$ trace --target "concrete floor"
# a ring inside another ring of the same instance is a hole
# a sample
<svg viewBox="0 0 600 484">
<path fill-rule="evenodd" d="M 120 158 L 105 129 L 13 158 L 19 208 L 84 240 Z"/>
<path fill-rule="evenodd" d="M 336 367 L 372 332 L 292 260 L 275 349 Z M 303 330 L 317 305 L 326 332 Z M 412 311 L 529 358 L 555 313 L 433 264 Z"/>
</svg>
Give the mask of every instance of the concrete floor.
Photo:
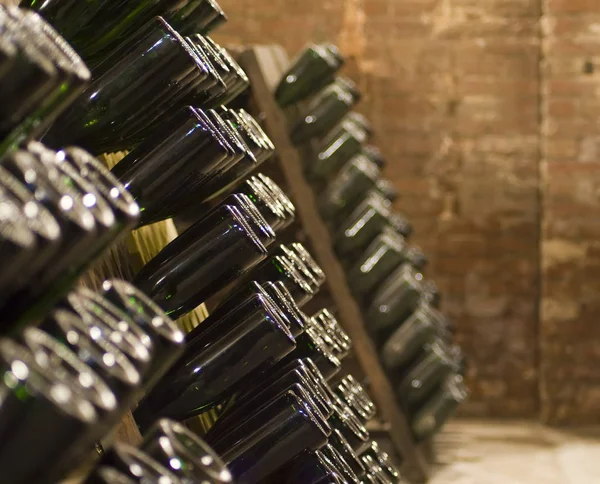
<svg viewBox="0 0 600 484">
<path fill-rule="evenodd" d="M 537 424 L 526 422 L 497 422 L 457 420 L 449 424 L 444 432 L 435 443 L 436 453 L 439 468 L 434 475 L 431 484 L 600 484 L 600 429 L 593 429 L 572 431 L 549 429 Z"/>
</svg>

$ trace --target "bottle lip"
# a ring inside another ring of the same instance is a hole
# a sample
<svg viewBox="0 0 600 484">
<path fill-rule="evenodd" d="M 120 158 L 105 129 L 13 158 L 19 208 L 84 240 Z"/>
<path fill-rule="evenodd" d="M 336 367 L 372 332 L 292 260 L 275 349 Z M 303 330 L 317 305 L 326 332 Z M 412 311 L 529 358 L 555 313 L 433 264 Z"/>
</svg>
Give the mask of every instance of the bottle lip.
<svg viewBox="0 0 600 484">
<path fill-rule="evenodd" d="M 275 198 L 283 207 L 285 211 L 289 216 L 289 218 L 294 219 L 296 213 L 296 209 L 294 205 L 290 199 L 285 193 L 271 178 L 267 176 L 260 172 L 257 176 L 262 182 L 268 190 L 268 191 L 272 193 Z"/>
<path fill-rule="evenodd" d="M 270 138 L 256 120 L 255 118 L 242 108 L 241 107 L 238 111 L 239 116 L 247 123 L 249 124 L 251 128 L 255 131 L 258 137 L 263 140 L 266 148 L 272 151 L 276 150 L 275 146 Z"/>
<path fill-rule="evenodd" d="M 52 51 L 58 54 L 55 59 L 60 68 L 70 72 L 80 79 L 83 83 L 91 80 L 92 76 L 91 72 L 82 59 L 66 40 L 47 22 L 37 13 L 29 10 L 17 9 L 22 12 L 23 20 L 27 22 L 28 26 L 32 26 L 42 32 L 48 41 L 47 45 L 52 46 Z"/>
<path fill-rule="evenodd" d="M 73 392 L 70 387 L 55 377 L 49 364 L 44 365 L 37 362 L 29 349 L 9 339 L 0 338 L 0 359 L 10 367 L 10 372 L 15 379 L 27 384 L 38 395 L 48 399 L 63 412 L 87 424 L 96 423 L 98 418 L 97 413 L 91 401 Z M 7 374 L 2 384 L 7 385 Z"/>
<path fill-rule="evenodd" d="M 141 313 L 149 324 L 152 330 L 173 343 L 179 344 L 183 344 L 185 340 L 185 336 L 173 320 L 167 316 L 161 308 L 143 292 L 131 284 L 125 281 L 117 279 L 106 280 L 102 285 L 102 289 L 105 294 L 114 289 L 115 295 L 126 310 L 125 313 L 131 316 L 135 320 L 133 316 Z"/>
<path fill-rule="evenodd" d="M 210 47 L 207 42 L 204 36 L 198 33 L 190 36 L 190 44 L 204 64 L 210 74 L 223 89 L 227 88 L 227 85 L 215 66 L 211 57 L 207 51 L 210 51 Z"/>
<path fill-rule="evenodd" d="M 29 152 L 20 150 L 10 154 L 9 158 L 23 175 L 23 177 L 43 190 L 47 194 L 52 194 L 48 202 L 58 206 L 61 214 L 84 231 L 89 232 L 93 232 L 96 227 L 95 218 L 83 204 L 80 194 L 72 189 L 68 188 L 61 177 L 56 166 L 53 166 L 53 161 L 44 163 L 40 157 Z"/>
<path fill-rule="evenodd" d="M 86 151 L 78 147 L 69 146 L 63 150 L 66 161 L 70 162 L 74 167 L 80 171 L 82 177 L 87 178 L 94 182 L 95 186 L 104 196 L 107 201 L 131 217 L 139 217 L 140 213 L 140 209 L 133 197 L 121 182 L 96 158 Z"/>
<path fill-rule="evenodd" d="M 109 333 L 108 340 L 131 357 L 144 363 L 149 363 L 151 359 L 152 341 L 148 334 L 121 310 L 98 294 L 86 288 L 81 287 L 67 295 L 67 302 L 82 320 L 88 319 L 87 325 L 91 325 L 95 323 L 105 326 Z"/>
<path fill-rule="evenodd" d="M 313 289 L 313 291 L 317 292 L 320 286 L 319 282 L 307 265 L 298 255 L 295 251 L 289 250 L 291 249 L 284 244 L 280 244 L 279 249 L 286 258 L 291 262 L 301 275 L 305 277 L 306 281 Z"/>
<path fill-rule="evenodd" d="M 116 442 L 110 450 L 115 453 L 121 461 L 125 463 L 129 467 L 136 465 L 142 468 L 139 470 L 144 474 L 150 473 L 150 476 L 144 475 L 147 478 L 151 478 L 151 482 L 159 482 L 162 484 L 175 484 L 179 483 L 179 479 L 166 468 L 142 451 L 132 446 L 121 442 Z"/>
<path fill-rule="evenodd" d="M 278 284 L 268 281 L 259 285 L 272 300 L 273 300 L 276 305 L 281 306 L 285 310 L 285 314 L 293 325 L 297 326 L 300 331 L 304 331 L 305 327 L 304 321 L 300 315 L 300 311 L 290 294 L 289 296 L 282 292 L 281 287 L 277 285 L 280 284 L 287 290 L 282 282 L 278 280 Z"/>
<path fill-rule="evenodd" d="M 289 399 L 293 399 L 296 403 L 295 407 L 296 411 L 312 423 L 313 427 L 327 440 L 330 434 L 330 429 L 329 425 L 325 420 L 321 420 L 315 413 L 314 409 L 306 397 L 310 397 L 304 388 L 302 388 L 300 384 L 296 384 L 286 391 L 285 396 Z"/>
<path fill-rule="evenodd" d="M 350 428 L 354 435 L 360 440 L 364 442 L 367 442 L 369 438 L 369 433 L 366 428 L 360 421 L 352 409 L 336 395 L 334 406 L 339 419 Z"/>
<path fill-rule="evenodd" d="M 23 335 L 25 344 L 31 352 L 39 366 L 49 365 L 52 370 L 62 370 L 61 376 L 56 375 L 59 380 L 71 387 L 76 386 L 80 391 L 83 398 L 88 400 L 104 412 L 111 412 L 116 410 L 118 403 L 116 397 L 111 389 L 101 377 L 86 364 L 81 361 L 72 351 L 45 332 L 36 328 L 25 328 Z M 75 372 L 76 376 L 71 373 Z"/>
<path fill-rule="evenodd" d="M 22 215 L 21 207 L 11 200 L 4 190 L 0 189 L 0 234 L 3 239 L 9 241 L 22 250 L 33 250 L 36 245 L 35 237 L 33 232 L 28 226 Z"/>
<path fill-rule="evenodd" d="M 323 449 L 323 451 L 326 456 L 330 456 L 330 459 L 340 473 L 346 480 L 350 478 L 351 484 L 358 484 L 359 482 L 357 476 L 343 456 L 333 445 L 328 443 Z"/>
<path fill-rule="evenodd" d="M 311 270 L 321 285 L 325 282 L 326 278 L 326 274 L 310 253 L 301 242 L 293 242 L 290 246 L 296 253 L 300 258 Z"/>
<path fill-rule="evenodd" d="M 272 213 L 276 216 L 280 224 L 287 224 L 288 215 L 283 205 L 275 197 L 261 180 L 255 176 L 251 176 L 246 182 L 246 184 L 258 199 L 267 206 Z"/>
<path fill-rule="evenodd" d="M 365 470 L 363 465 L 358 455 L 352 448 L 348 441 L 344 436 L 339 429 L 333 429 L 332 434 L 332 440 L 336 440 L 344 449 L 344 453 L 339 453 L 349 465 L 347 458 L 351 459 L 355 465 L 357 467 L 363 471 Z M 355 472 L 352 468 L 352 466 L 349 467 Z M 336 447 L 332 445 L 332 447 Z"/>
<path fill-rule="evenodd" d="M 221 148 L 226 152 L 226 157 L 231 157 L 235 155 L 235 152 L 232 146 L 221 131 L 221 126 L 222 118 L 212 119 L 206 112 L 199 108 L 195 108 L 187 105 L 186 110 L 187 108 L 197 121 L 209 135 L 214 142 L 218 143 Z"/>
<path fill-rule="evenodd" d="M 240 193 L 234 193 L 225 199 L 224 203 L 226 204 L 227 198 L 232 198 L 236 203 L 236 205 L 243 213 L 248 215 L 247 219 L 252 225 L 256 229 L 265 236 L 267 245 L 270 245 L 275 240 L 276 236 L 275 232 L 271 226 L 265 219 L 250 198 L 246 194 Z"/>
<path fill-rule="evenodd" d="M 179 422 L 167 419 L 161 419 L 155 425 L 168 439 L 170 445 L 172 445 L 176 455 L 180 454 L 191 460 L 204 472 L 208 474 L 211 480 L 220 483 L 228 483 L 233 481 L 232 476 L 224 462 L 208 444 L 193 432 Z M 167 443 L 161 441 L 162 437 L 159 437 L 159 446 L 164 447 Z M 187 445 L 181 438 L 188 440 L 193 445 Z M 152 431 L 147 435 L 152 436 Z"/>
<path fill-rule="evenodd" d="M 240 117 L 238 113 L 231 109 L 229 109 L 225 106 L 221 106 L 220 114 L 223 119 L 233 123 L 235 130 L 242 133 L 242 138 L 247 137 L 256 148 L 262 152 L 265 147 L 262 139 L 258 137 L 254 131 L 250 129 L 247 123 Z"/>
<path fill-rule="evenodd" d="M 276 255 L 271 258 L 276 260 L 283 268 L 288 276 L 291 278 L 294 283 L 302 289 L 302 291 L 311 296 L 315 294 L 315 290 L 306 280 L 295 267 L 291 261 L 285 256 L 280 255 Z"/>
<path fill-rule="evenodd" d="M 95 338 L 90 335 L 90 328 L 86 322 L 69 311 L 59 309 L 53 312 L 50 317 L 54 319 L 63 332 L 68 342 L 82 351 L 91 356 L 91 358 L 101 366 L 102 371 L 115 378 L 127 385 L 132 387 L 139 385 L 142 380 L 141 375 L 126 355 L 113 344 L 107 340 L 100 336 Z"/>
<path fill-rule="evenodd" d="M 265 312 L 271 316 L 268 320 L 274 329 L 284 335 L 288 342 L 289 342 L 295 346 L 296 341 L 289 327 L 285 324 L 285 320 L 282 317 L 282 311 L 272 300 L 266 293 L 257 293 L 256 298 L 258 302 L 262 307 Z"/>
<path fill-rule="evenodd" d="M 221 207 L 229 213 L 234 220 L 239 224 L 242 231 L 248 240 L 250 240 L 262 257 L 266 256 L 268 253 L 268 251 L 256 233 L 247 221 L 241 210 L 237 207 L 232 205 L 225 205 Z"/>
</svg>

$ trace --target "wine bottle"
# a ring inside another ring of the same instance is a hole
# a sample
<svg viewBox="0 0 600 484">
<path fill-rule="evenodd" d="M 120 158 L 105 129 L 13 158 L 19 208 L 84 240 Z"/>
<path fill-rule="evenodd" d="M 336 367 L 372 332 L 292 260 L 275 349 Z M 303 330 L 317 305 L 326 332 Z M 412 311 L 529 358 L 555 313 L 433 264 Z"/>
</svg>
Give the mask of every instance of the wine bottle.
<svg viewBox="0 0 600 484">
<path fill-rule="evenodd" d="M 291 130 L 291 138 L 294 143 L 298 144 L 303 143 L 313 138 L 324 135 L 328 132 L 347 114 L 357 101 L 353 92 L 348 91 L 348 86 L 339 84 L 334 82 L 322 90 L 311 100 L 306 109 L 302 110 L 298 118 L 293 124 Z"/>
<path fill-rule="evenodd" d="M 369 456 L 381 467 L 383 471 L 391 481 L 393 483 L 399 482 L 401 478 L 400 472 L 392 462 L 388 454 L 382 450 L 377 442 L 373 440 L 367 450 L 363 453 L 361 457 Z"/>
<path fill-rule="evenodd" d="M 393 203 L 398 200 L 399 196 L 399 192 L 391 181 L 386 179 L 378 179 L 376 185 L 377 190 L 388 200 Z"/>
<path fill-rule="evenodd" d="M 291 262 L 295 269 L 299 272 L 309 285 L 314 293 L 318 293 L 320 286 L 319 282 L 317 279 L 309 269 L 308 267 L 296 253 L 284 244 L 280 244 L 273 252 L 273 255 L 279 255 L 286 258 L 287 260 Z"/>
<path fill-rule="evenodd" d="M 354 123 L 358 128 L 366 132 L 367 136 L 370 137 L 374 134 L 374 130 L 372 125 L 370 121 L 366 117 L 360 113 L 352 111 L 343 120 Z"/>
<path fill-rule="evenodd" d="M 383 344 L 395 329 L 409 317 L 417 307 L 421 298 L 422 290 L 421 280 L 423 276 L 406 264 L 401 266 L 390 275 L 379 287 L 374 295 L 370 306 L 367 312 L 368 330 L 377 345 Z"/>
<path fill-rule="evenodd" d="M 149 337 L 150 341 L 142 339 L 147 347 L 151 348 L 152 356 L 151 363 L 143 382 L 144 391 L 148 392 L 184 352 L 184 334 L 179 328 L 151 299 L 130 283 L 120 280 L 107 280 L 102 283 L 102 295 L 109 302 L 121 310 Z M 131 324 L 128 328 L 134 328 Z"/>
<path fill-rule="evenodd" d="M 359 479 L 346 460 L 340 451 L 329 442 L 321 451 L 334 465 L 340 474 L 344 481 L 350 484 L 360 484 Z"/>
<path fill-rule="evenodd" d="M 152 116 L 147 116 L 148 111 L 165 96 L 180 88 L 180 84 L 189 75 L 197 74 L 200 61 L 186 41 L 161 17 L 157 17 L 144 30 L 143 39 L 137 42 L 134 48 L 113 65 L 106 73 L 95 79 L 74 104 L 59 117 L 43 139 L 53 146 L 62 146 L 72 144 L 82 145 L 95 154 L 107 151 L 116 151 L 130 148 L 138 139 L 124 137 L 122 132 L 127 132 L 129 125 L 143 119 L 146 126 L 154 120 Z"/>
<path fill-rule="evenodd" d="M 201 439 L 194 433 L 178 422 L 166 419 L 161 419 L 154 424 L 144 436 L 140 449 L 179 478 L 183 484 L 192 484 L 198 482 L 206 482 L 212 484 L 225 484 L 233 482 L 231 474 L 219 456 Z"/>
<path fill-rule="evenodd" d="M 352 342 L 348 334 L 344 331 L 335 317 L 330 311 L 324 308 L 319 311 L 310 318 L 311 323 L 318 326 L 323 331 L 331 338 L 332 338 L 341 349 L 342 350 L 341 357 L 346 357 L 352 347 Z"/>
<path fill-rule="evenodd" d="M 106 450 L 98 465 L 113 468 L 138 482 L 154 482 L 163 484 L 178 484 L 181 482 L 172 472 L 142 451 L 124 443 L 118 443 L 114 444 L 110 449 Z"/>
<path fill-rule="evenodd" d="M 130 361 L 142 377 L 142 383 L 147 377 L 147 371 L 150 365 L 152 345 L 149 335 L 145 332 L 124 313 L 96 293 L 86 288 L 80 288 L 68 294 L 61 304 L 61 307 L 73 313 L 84 322 L 88 328 L 88 335 L 102 338 L 117 347 Z"/>
<path fill-rule="evenodd" d="M 226 461 L 236 481 L 249 483 L 257 483 L 283 467 L 306 449 L 316 450 L 327 443 L 327 434 L 304 401 L 291 390 L 271 403 L 265 406 L 234 431 L 214 443 L 213 447 Z"/>
<path fill-rule="evenodd" d="M 332 81 L 335 74 L 342 66 L 344 62 L 342 58 L 335 55 L 327 45 L 312 45 L 303 51 L 298 58 L 292 61 L 291 65 L 287 72 L 283 75 L 281 80 L 275 91 L 275 96 L 276 100 L 280 106 L 284 107 L 288 106 L 308 97 Z"/>
<path fill-rule="evenodd" d="M 186 351 L 174 367 L 140 403 L 134 414 L 137 423 L 144 428 L 160 417 L 179 419 L 190 418 L 220 403 L 233 394 L 242 382 L 252 374 L 258 374 L 272 366 L 295 348 L 294 338 L 278 316 L 277 310 L 267 303 L 263 297 L 258 296 L 234 312 L 227 323 L 216 326 L 214 330 L 204 332 L 196 338 L 194 334 L 190 334 Z"/>
<path fill-rule="evenodd" d="M 382 170 L 387 164 L 387 162 L 380 150 L 376 146 L 368 145 L 362 148 L 362 153 L 366 156 L 373 162 Z"/>
<path fill-rule="evenodd" d="M 261 180 L 254 176 L 252 176 L 239 187 L 237 191 L 248 196 L 252 201 L 272 228 L 278 233 L 287 223 L 288 215 L 284 208 L 274 197 Z"/>
<path fill-rule="evenodd" d="M 422 271 L 426 267 L 429 262 L 427 256 L 423 253 L 421 249 L 417 247 L 411 247 L 407 252 L 407 259 L 411 266 L 415 268 L 418 271 Z"/>
<path fill-rule="evenodd" d="M 0 365 L 2 369 L 3 379 L 0 385 L 3 397 L 0 412 L 0 456 L 3 480 L 17 484 L 35 483 L 49 484 L 65 476 L 61 471 L 61 465 L 75 454 L 78 447 L 83 445 L 89 452 L 93 449 L 87 437 L 98 423 L 98 415 L 93 405 L 84 395 L 76 393 L 57 376 L 51 360 L 46 360 L 37 362 L 29 350 L 8 339 L 1 339 L 0 344 Z M 40 432 L 52 438 L 39 439 Z"/>
<path fill-rule="evenodd" d="M 328 185 L 324 193 L 321 197 L 319 207 L 322 214 L 327 220 L 333 220 L 348 215 L 349 208 L 354 206 L 358 201 L 364 198 L 368 191 L 376 187 L 378 182 L 380 173 L 379 168 L 364 155 L 358 154 L 346 163 L 335 177 Z"/>
<path fill-rule="evenodd" d="M 329 380 L 339 372 L 341 368 L 341 362 L 331 351 L 316 331 L 311 328 L 307 328 L 307 330 L 296 338 L 297 347 L 284 361 L 285 364 L 298 359 L 302 359 L 306 358 L 311 360 L 326 380 Z"/>
<path fill-rule="evenodd" d="M 290 199 L 277 183 L 276 183 L 269 177 L 260 172 L 257 177 L 265 186 L 268 191 L 283 208 L 286 215 L 285 224 L 280 230 L 282 230 L 294 221 L 296 216 L 296 210 L 294 205 Z"/>
<path fill-rule="evenodd" d="M 406 260 L 406 243 L 403 237 L 398 234 L 389 227 L 386 227 L 371 243 L 367 248 L 360 256 L 355 264 L 347 273 L 347 280 L 353 292 L 361 298 L 366 298 L 377 287 L 402 263 Z"/>
<path fill-rule="evenodd" d="M 360 479 L 365 473 L 365 469 L 360 459 L 357 454 L 352 448 L 348 441 L 338 429 L 333 429 L 332 433 L 329 439 L 329 443 L 337 452 L 338 458 L 341 457 L 343 461 L 351 470 L 356 477 Z"/>
<path fill-rule="evenodd" d="M 458 407 L 468 396 L 468 391 L 460 376 L 451 376 L 446 381 L 442 388 L 420 408 L 411 423 L 412 428 L 418 440 L 423 441 L 433 436 L 455 412 Z"/>
<path fill-rule="evenodd" d="M 173 26 L 184 35 L 191 35 L 196 33 L 200 33 L 206 35 L 227 21 L 227 16 L 219 4 L 214 0 L 193 0 L 188 2 L 184 7 L 179 9 L 171 16 L 168 19 Z"/>
<path fill-rule="evenodd" d="M 218 208 L 192 226 L 169 244 L 137 274 L 134 284 L 147 294 L 171 317 L 176 319 L 192 310 L 267 256 L 267 250 L 246 222 L 244 217 L 237 208 L 225 205 Z"/>
<path fill-rule="evenodd" d="M 323 181 L 340 170 L 346 162 L 359 153 L 363 144 L 367 138 L 366 132 L 359 128 L 353 123 L 349 121 L 342 121 L 338 126 L 334 127 L 331 133 L 321 142 L 316 150 L 317 154 L 308 167 L 308 174 L 311 179 L 316 180 Z"/>
<path fill-rule="evenodd" d="M 445 379 L 456 371 L 456 367 L 455 363 L 449 355 L 447 346 L 440 340 L 437 341 L 427 346 L 424 350 L 424 356 L 412 367 L 408 371 L 400 382 L 396 389 L 399 400 L 407 410 L 413 411 L 419 406 L 423 404 L 440 386 Z"/>
</svg>

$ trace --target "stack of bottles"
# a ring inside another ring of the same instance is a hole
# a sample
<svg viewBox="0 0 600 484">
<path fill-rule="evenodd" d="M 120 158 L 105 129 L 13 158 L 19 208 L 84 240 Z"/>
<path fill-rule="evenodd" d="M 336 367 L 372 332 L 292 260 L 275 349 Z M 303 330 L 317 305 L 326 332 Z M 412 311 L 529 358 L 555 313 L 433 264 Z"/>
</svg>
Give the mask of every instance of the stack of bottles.
<svg viewBox="0 0 600 484">
<path fill-rule="evenodd" d="M 0 134 L 3 150 L 0 162 L 0 242 L 5 247 L 1 272 L 3 337 L 0 341 L 0 361 L 4 368 L 0 406 L 0 463 L 4 483 L 55 483 L 83 462 L 130 409 L 145 439 L 139 447 L 109 443 L 87 476 L 86 483 L 323 483 L 397 483 L 401 477 L 389 458 L 370 437 L 365 425 L 377 412 L 363 385 L 342 370 L 342 362 L 351 350 L 351 341 L 328 309 L 304 313 L 326 279 L 323 271 L 301 242 L 276 244 L 276 236 L 295 221 L 295 206 L 273 179 L 255 171 L 276 149 L 253 117 L 238 107 L 225 107 L 248 88 L 248 78 L 230 54 L 206 35 L 227 18 L 216 2 L 209 0 L 130 2 L 52 0 L 21 3 L 39 12 L 0 7 L 0 90 L 16 107 L 7 111 Z M 106 280 L 99 292 L 74 287 L 80 274 L 122 236 L 134 228 L 176 216 L 190 225 L 129 281 Z M 185 336 L 173 322 L 222 292 L 226 294 L 206 321 Z M 217 423 L 201 438 L 180 423 L 219 407 Z M 110 172 L 94 155 L 119 150 L 129 151 Z M 330 92 L 357 94 L 348 80 L 338 80 Z M 330 45 L 331 54 L 340 62 L 338 52 Z"/>
<path fill-rule="evenodd" d="M 363 312 L 365 324 L 379 352 L 382 363 L 396 389 L 397 398 L 407 413 L 417 440 L 425 440 L 435 434 L 455 411 L 468 393 L 463 381 L 465 359 L 459 347 L 453 343 L 451 323 L 440 311 L 441 295 L 433 282 L 424 280 L 423 272 L 428 260 L 419 248 L 409 246 L 412 227 L 407 218 L 392 208 L 399 195 L 390 181 L 382 177 L 381 171 L 386 162 L 378 149 L 368 143 L 373 133 L 371 123 L 363 116 L 351 110 L 360 98 L 360 92 L 351 80 L 335 75 L 344 62 L 336 48 L 328 44 L 310 46 L 294 61 L 275 91 L 275 97 L 280 106 L 286 108 L 290 122 L 290 137 L 305 155 L 305 175 L 314 188 L 321 214 L 329 228 L 334 249 L 346 272 L 348 284 Z"/>
</svg>

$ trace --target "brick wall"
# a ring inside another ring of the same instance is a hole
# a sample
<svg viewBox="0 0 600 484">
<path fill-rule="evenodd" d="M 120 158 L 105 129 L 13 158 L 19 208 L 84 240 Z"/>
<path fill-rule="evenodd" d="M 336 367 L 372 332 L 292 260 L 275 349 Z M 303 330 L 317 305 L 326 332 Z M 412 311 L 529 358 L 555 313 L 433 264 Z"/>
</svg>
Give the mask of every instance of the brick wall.
<svg viewBox="0 0 600 484">
<path fill-rule="evenodd" d="M 600 3 L 590 0 L 306 0 L 296 2 L 285 0 L 220 0 L 232 20 L 218 35 L 224 42 L 279 42 L 293 55 L 308 41 L 334 40 L 350 58 L 346 72 L 358 82 L 365 95 L 360 108 L 376 126 L 377 142 L 391 162 L 386 173 L 404 194 L 397 207 L 411 218 L 416 228 L 415 240 L 432 258 L 429 273 L 443 289 L 445 309 L 459 327 L 458 339 L 472 360 L 469 378 L 473 394 L 463 412 L 480 416 L 542 416 L 556 423 L 594 418 L 600 401 L 600 380 L 593 373 L 600 362 L 600 323 L 593 317 L 600 313 L 600 303 L 596 303 L 596 286 L 600 285 L 600 244 L 592 240 L 600 231 L 595 221 L 600 171 L 595 163 L 600 146 L 596 116 L 600 111 L 596 84 L 600 65 Z"/>
<path fill-rule="evenodd" d="M 543 418 L 556 423 L 579 423 L 600 422 L 600 297 L 600 227 L 599 223 L 600 189 L 600 66 L 600 2 L 579 0 L 544 0 L 543 85 L 542 167 L 544 188 L 543 217 L 541 332 L 541 391 Z"/>
</svg>

